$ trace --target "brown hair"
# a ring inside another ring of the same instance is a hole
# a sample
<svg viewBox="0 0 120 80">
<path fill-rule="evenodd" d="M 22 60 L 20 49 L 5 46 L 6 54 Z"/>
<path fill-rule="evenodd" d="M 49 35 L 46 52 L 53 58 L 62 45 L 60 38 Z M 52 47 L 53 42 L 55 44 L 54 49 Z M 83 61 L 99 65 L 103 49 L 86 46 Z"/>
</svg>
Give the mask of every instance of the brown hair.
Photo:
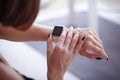
<svg viewBox="0 0 120 80">
<path fill-rule="evenodd" d="M 37 15 L 39 8 L 39 4 L 40 4 L 39 0 L 0 0 L 0 22 L 1 24 L 6 26 L 7 27 L 11 26 L 16 29 L 22 30 L 26 30 L 27 29 L 31 26 Z"/>
</svg>

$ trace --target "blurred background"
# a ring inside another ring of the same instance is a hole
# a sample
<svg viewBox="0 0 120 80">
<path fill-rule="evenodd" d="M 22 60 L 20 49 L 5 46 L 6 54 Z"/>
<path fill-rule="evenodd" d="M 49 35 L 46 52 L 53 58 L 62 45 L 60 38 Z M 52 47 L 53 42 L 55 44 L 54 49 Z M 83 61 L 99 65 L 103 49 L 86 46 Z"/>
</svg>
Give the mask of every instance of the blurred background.
<svg viewBox="0 0 120 80">
<path fill-rule="evenodd" d="M 35 23 L 46 25 L 53 27 L 56 25 L 63 25 L 67 27 L 73 26 L 74 27 L 78 27 L 82 28 L 89 27 L 93 28 L 99 35 L 103 42 L 105 49 L 105 50 L 109 57 L 109 61 L 101 60 L 92 60 L 82 56 L 78 55 L 76 57 L 74 61 L 70 67 L 65 80 L 120 80 L 120 0 L 41 0 L 41 4 L 39 13 L 36 20 L 35 19 Z M 46 52 L 46 43 L 44 42 L 34 42 L 20 43 L 1 41 L 0 39 L 0 50 L 1 52 L 11 65 L 21 73 L 33 78 L 37 80 L 47 80 L 47 76 L 46 78 L 47 73 Z M 8 53 L 12 52 L 11 53 L 11 54 Z"/>
<path fill-rule="evenodd" d="M 74 62 L 69 69 L 70 73 L 71 72 L 82 80 L 120 80 L 120 41 L 119 43 L 120 37 L 120 0 L 42 0 L 40 11 L 36 20 L 36 23 L 52 26 L 59 25 L 63 25 L 67 27 L 73 26 L 76 27 L 84 28 L 85 27 L 92 27 L 98 33 L 100 37 L 103 41 L 104 46 L 107 54 L 108 54 L 110 58 L 108 61 L 103 60 L 97 61 L 99 60 L 91 60 L 87 58 L 77 55 L 77 56 Z M 28 44 L 37 50 L 43 53 L 43 55 L 46 55 L 46 47 L 44 42 L 29 42 Z M 42 44 L 42 48 L 41 46 Z"/>
</svg>

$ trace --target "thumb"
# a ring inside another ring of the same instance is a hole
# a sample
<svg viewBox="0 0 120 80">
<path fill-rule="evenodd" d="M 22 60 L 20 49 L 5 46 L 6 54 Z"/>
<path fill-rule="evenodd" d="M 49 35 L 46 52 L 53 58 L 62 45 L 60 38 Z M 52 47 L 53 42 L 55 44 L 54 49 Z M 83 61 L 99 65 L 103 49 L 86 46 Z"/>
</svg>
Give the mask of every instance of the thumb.
<svg viewBox="0 0 120 80">
<path fill-rule="evenodd" d="M 47 55 L 51 55 L 53 50 L 52 40 L 52 36 L 51 33 L 47 41 Z"/>
</svg>

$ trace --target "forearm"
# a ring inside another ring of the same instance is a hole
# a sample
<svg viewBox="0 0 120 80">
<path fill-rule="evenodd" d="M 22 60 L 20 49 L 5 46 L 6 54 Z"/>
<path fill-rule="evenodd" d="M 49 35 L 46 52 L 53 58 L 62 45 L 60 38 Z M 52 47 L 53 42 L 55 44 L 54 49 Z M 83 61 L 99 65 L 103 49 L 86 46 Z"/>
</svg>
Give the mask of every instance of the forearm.
<svg viewBox="0 0 120 80">
<path fill-rule="evenodd" d="M 49 33 L 52 33 L 53 29 L 53 27 L 45 26 L 43 25 L 33 24 L 28 30 L 23 32 L 23 31 L 16 30 L 12 28 L 2 28 L 1 36 L 3 36 L 0 38 L 9 40 L 14 41 L 46 41 L 48 38 Z"/>
</svg>

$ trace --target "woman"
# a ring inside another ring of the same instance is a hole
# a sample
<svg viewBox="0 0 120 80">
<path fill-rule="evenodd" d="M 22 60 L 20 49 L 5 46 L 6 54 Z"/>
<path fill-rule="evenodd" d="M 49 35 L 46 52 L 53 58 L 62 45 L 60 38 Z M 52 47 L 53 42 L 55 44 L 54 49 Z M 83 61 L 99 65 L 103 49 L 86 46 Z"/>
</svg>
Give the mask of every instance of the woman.
<svg viewBox="0 0 120 80">
<path fill-rule="evenodd" d="M 75 57 L 76 53 L 78 53 L 89 58 L 96 59 L 100 59 L 104 58 L 104 59 L 108 60 L 108 57 L 105 52 L 101 41 L 98 36 L 93 30 L 89 29 L 74 29 L 71 27 L 70 29 L 66 29 L 64 28 L 60 37 L 52 36 L 50 33 L 54 32 L 53 31 L 53 27 L 45 26 L 44 25 L 32 24 L 38 12 L 39 8 L 39 0 L 0 0 L 0 38 L 3 39 L 14 41 L 47 41 L 47 50 L 48 72 L 47 77 L 48 75 L 48 80 L 63 80 L 64 75 L 69 66 Z M 0 55 L 0 80 L 32 80 L 29 78 L 25 77 L 25 76 L 20 74 L 12 68 L 11 67 L 4 58 Z M 53 49 L 52 44 L 53 41 L 56 42 L 56 45 Z M 87 50 L 91 50 L 93 51 L 92 53 L 94 54 L 88 54 L 91 53 Z M 50 34 L 49 39 L 48 36 L 49 34 Z"/>
</svg>

